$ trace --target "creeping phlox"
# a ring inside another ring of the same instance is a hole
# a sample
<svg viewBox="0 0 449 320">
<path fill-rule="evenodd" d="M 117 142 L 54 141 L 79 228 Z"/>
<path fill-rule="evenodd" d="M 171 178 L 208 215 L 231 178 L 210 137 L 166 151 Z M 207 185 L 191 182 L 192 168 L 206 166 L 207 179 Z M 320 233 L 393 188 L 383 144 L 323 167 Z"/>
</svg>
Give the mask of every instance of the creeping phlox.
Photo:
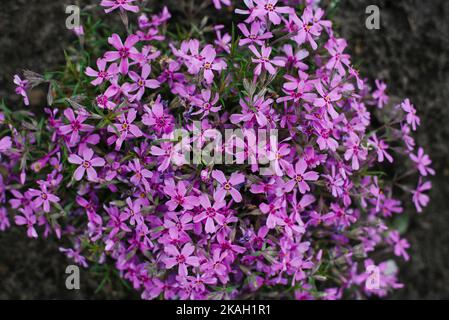
<svg viewBox="0 0 449 320">
<path fill-rule="evenodd" d="M 170 28 L 176 24 L 168 8 L 151 17 L 141 12 L 140 1 L 102 0 L 105 13 L 139 14 L 136 26 L 128 25 L 127 32 L 109 34 L 103 54 L 82 70 L 81 81 L 75 86 L 64 86 L 65 78 L 51 80 L 53 104 L 37 117 L 28 111 L 12 112 L 4 106 L 1 114 L 0 165 L 0 231 L 9 228 L 12 221 L 26 229 L 29 238 L 54 235 L 72 245 L 60 249 L 82 266 L 94 263 L 110 263 L 147 299 L 219 299 L 242 298 L 338 299 L 375 295 L 382 297 L 403 285 L 398 282 L 395 257 L 409 261 L 408 243 L 394 226 L 406 218 L 404 210 L 421 212 L 428 203 L 429 176 L 436 174 L 423 148 L 416 146 L 412 134 L 421 123 L 416 110 L 409 100 L 397 104 L 387 97 L 387 84 L 377 80 L 373 91 L 352 64 L 346 40 L 338 37 L 316 1 L 301 2 L 269 0 L 234 1 L 236 19 L 241 21 L 232 31 L 224 26 L 214 26 L 195 38 L 179 39 Z M 178 129 L 193 131 L 193 121 L 200 123 L 200 135 L 186 137 L 189 146 L 202 147 L 211 139 L 207 129 L 239 129 L 244 138 L 231 137 L 216 143 L 214 149 L 230 154 L 237 153 L 234 163 L 192 162 L 181 156 L 184 147 L 173 133 Z M 278 143 L 262 145 L 272 166 L 261 175 L 258 161 L 236 161 L 254 157 L 254 150 L 244 133 L 255 129 L 278 130 Z M 23 77 L 15 76 L 16 91 L 28 106 L 27 92 L 35 84 L 49 80 L 29 72 Z M 379 287 L 365 286 L 372 265 L 379 269 Z M 212 0 L 217 9 L 232 5 L 230 0 Z M 234 141 L 241 144 L 240 151 L 234 152 Z"/>
</svg>

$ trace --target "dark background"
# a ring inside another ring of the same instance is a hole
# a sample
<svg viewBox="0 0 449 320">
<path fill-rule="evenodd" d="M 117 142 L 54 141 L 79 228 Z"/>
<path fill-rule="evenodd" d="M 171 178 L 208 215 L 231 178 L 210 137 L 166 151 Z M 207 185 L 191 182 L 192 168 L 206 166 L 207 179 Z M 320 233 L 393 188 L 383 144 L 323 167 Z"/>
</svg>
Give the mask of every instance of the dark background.
<svg viewBox="0 0 449 320">
<path fill-rule="evenodd" d="M 410 98 L 417 108 L 423 122 L 417 140 L 433 158 L 437 175 L 433 180 L 432 203 L 423 214 L 412 216 L 406 237 L 412 245 L 410 262 L 401 266 L 400 280 L 407 286 L 392 295 L 392 299 L 449 299 L 449 186 L 446 182 L 449 176 L 449 112 L 449 0 L 396 0 L 392 1 L 340 0 L 333 18 L 341 35 L 349 40 L 349 50 L 363 75 L 371 79 L 378 78 L 385 80 L 389 86 L 388 92 L 393 99 Z M 65 27 L 65 5 L 77 1 L 61 0 L 3 0 L 0 9 L 0 99 L 6 97 L 11 108 L 20 100 L 13 93 L 12 76 L 26 68 L 39 72 L 56 69 L 64 60 L 63 50 L 74 37 Z M 103 278 L 85 271 L 81 273 L 81 290 L 74 292 L 65 289 L 65 267 L 72 263 L 57 251 L 58 245 L 54 240 L 29 240 L 22 229 L 13 228 L 6 232 L 0 232 L 0 299 L 38 299 L 135 298 L 136 294 L 129 290 L 106 282 L 102 289 L 95 293 Z M 366 6 L 377 3 L 381 11 L 381 30 L 370 30 L 365 29 Z"/>
</svg>

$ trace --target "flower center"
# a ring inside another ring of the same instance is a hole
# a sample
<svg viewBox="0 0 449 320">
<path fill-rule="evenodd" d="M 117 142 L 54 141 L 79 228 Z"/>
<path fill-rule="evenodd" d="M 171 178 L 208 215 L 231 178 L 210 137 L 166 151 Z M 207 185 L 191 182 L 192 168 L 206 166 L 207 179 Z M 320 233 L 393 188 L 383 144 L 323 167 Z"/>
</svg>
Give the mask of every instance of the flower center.
<svg viewBox="0 0 449 320">
<path fill-rule="evenodd" d="M 87 169 L 87 167 L 88 169 L 91 165 L 89 161 L 84 161 L 82 165 L 83 165 L 83 167 Z"/>
<path fill-rule="evenodd" d="M 273 12 L 274 10 L 274 5 L 272 4 L 266 4 L 265 6 L 265 10 L 270 11 L 268 12 Z"/>
<path fill-rule="evenodd" d="M 295 182 L 299 182 L 298 183 L 303 181 L 304 180 L 302 175 L 296 175 L 294 179 L 297 181 Z"/>
<path fill-rule="evenodd" d="M 212 64 L 208 62 L 207 62 L 205 63 L 204 64 L 204 69 L 209 70 L 212 68 Z"/>
</svg>

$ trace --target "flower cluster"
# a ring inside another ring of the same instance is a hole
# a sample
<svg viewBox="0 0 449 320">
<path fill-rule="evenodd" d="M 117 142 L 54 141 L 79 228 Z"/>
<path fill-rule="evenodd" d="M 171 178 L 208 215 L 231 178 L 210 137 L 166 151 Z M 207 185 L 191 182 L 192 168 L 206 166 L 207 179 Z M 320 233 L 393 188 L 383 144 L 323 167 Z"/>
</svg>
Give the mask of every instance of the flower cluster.
<svg viewBox="0 0 449 320">
<path fill-rule="evenodd" d="M 108 46 L 93 66 L 84 69 L 75 85 L 64 84 L 64 79 L 52 79 L 53 94 L 58 95 L 39 122 L 28 112 L 13 113 L 5 107 L 1 115 L 2 137 L 0 141 L 0 231 L 9 228 L 11 216 L 16 225 L 25 226 L 29 237 L 55 235 L 71 243 L 71 248 L 60 249 L 82 266 L 92 263 L 112 263 L 145 299 L 221 299 L 257 297 L 262 298 L 335 299 L 365 295 L 385 296 L 390 290 L 401 287 L 392 255 L 408 260 L 408 243 L 393 226 L 409 206 L 402 201 L 408 197 L 419 212 L 428 204 L 429 176 L 435 174 L 429 157 L 415 142 L 411 134 L 421 123 L 409 99 L 395 106 L 388 98 L 385 83 L 376 80 L 377 89 L 372 92 L 367 80 L 361 78 L 346 51 L 347 41 L 337 37 L 323 10 L 310 0 L 298 10 L 290 1 L 246 0 L 237 5 L 239 35 L 230 35 L 224 26 L 214 26 L 212 35 L 205 34 L 182 40 L 169 31 L 171 15 L 168 9 L 150 17 L 141 12 L 135 32 L 109 35 Z M 231 163 L 221 164 L 213 160 L 193 163 L 181 155 L 185 147 L 175 136 L 176 129 L 199 130 L 201 134 L 186 137 L 190 146 L 201 148 L 211 141 L 210 129 L 238 129 L 247 138 L 252 130 L 278 130 L 280 142 L 261 147 L 272 165 L 263 172 L 250 140 L 231 137 L 215 144 L 215 149 L 233 155 L 233 138 L 243 146 Z M 137 12 L 141 9 L 134 1 L 103 1 L 106 14 L 115 10 Z M 379 285 L 375 287 L 365 285 L 372 265 L 379 269 Z M 27 100 L 27 81 L 16 76 L 17 92 Z M 228 0 L 212 0 L 217 10 L 232 3 Z M 417 175 L 418 187 L 409 187 Z M 194 128 L 193 121 L 200 123 L 200 128 Z"/>
</svg>

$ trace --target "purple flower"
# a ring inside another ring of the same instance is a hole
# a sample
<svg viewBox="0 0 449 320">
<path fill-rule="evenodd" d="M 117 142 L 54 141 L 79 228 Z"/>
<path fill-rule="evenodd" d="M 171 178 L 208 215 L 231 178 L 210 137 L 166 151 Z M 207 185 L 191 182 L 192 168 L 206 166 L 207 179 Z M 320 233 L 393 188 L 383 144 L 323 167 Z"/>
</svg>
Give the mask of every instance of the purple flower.
<svg viewBox="0 0 449 320">
<path fill-rule="evenodd" d="M 138 51 L 134 46 L 139 40 L 139 37 L 135 35 L 128 36 L 124 44 L 120 38 L 118 34 L 114 34 L 108 39 L 108 43 L 114 47 L 118 51 L 109 51 L 104 54 L 104 59 L 109 62 L 120 60 L 119 71 L 124 75 L 128 73 L 129 67 L 129 59 L 135 60 L 135 61 L 141 58 L 141 55 Z"/>
<path fill-rule="evenodd" d="M 50 203 L 59 203 L 61 199 L 53 194 L 52 194 L 47 191 L 47 185 L 45 184 L 41 184 L 41 190 L 31 189 L 28 190 L 29 193 L 31 197 L 35 197 L 32 203 L 36 208 L 43 207 L 43 208 L 45 212 L 50 212 Z"/>
<path fill-rule="evenodd" d="M 269 39 L 273 37 L 273 34 L 270 32 L 265 32 L 261 27 L 261 23 L 258 21 L 256 21 L 251 24 L 249 31 L 247 25 L 243 23 L 238 24 L 238 27 L 246 38 L 241 39 L 239 42 L 239 46 L 243 46 L 248 44 L 252 44 L 254 43 L 260 46 L 264 45 L 265 44 L 265 40 Z"/>
<path fill-rule="evenodd" d="M 429 196 L 423 193 L 433 188 L 432 187 L 432 183 L 428 181 L 429 182 L 426 182 L 422 183 L 420 178 L 417 189 L 413 191 L 412 192 L 413 197 L 412 198 L 416 208 L 419 213 L 423 212 L 423 207 L 427 206 L 430 200 Z"/>
<path fill-rule="evenodd" d="M 175 245 L 169 245 L 165 247 L 165 251 L 169 256 L 162 259 L 168 269 L 178 265 L 178 274 L 184 277 L 188 275 L 188 266 L 198 267 L 200 264 L 198 257 L 192 255 L 195 250 L 195 248 L 192 244 L 188 243 L 182 247 L 181 253 Z"/>
<path fill-rule="evenodd" d="M 27 94 L 26 91 L 28 88 L 28 81 L 26 80 L 22 80 L 18 75 L 14 75 L 14 83 L 16 86 L 15 92 L 23 97 L 25 105 L 29 106 L 29 99 Z"/>
<path fill-rule="evenodd" d="M 90 67 L 86 68 L 85 74 L 91 77 L 96 77 L 96 79 L 91 82 L 92 85 L 97 86 L 101 84 L 105 81 L 108 81 L 114 77 L 118 74 L 118 68 L 116 63 L 111 64 L 106 71 L 106 67 L 107 61 L 104 59 L 99 58 L 98 60 L 97 58 L 97 63 L 98 71 L 96 71 Z"/>
<path fill-rule="evenodd" d="M 213 170 L 212 173 L 212 177 L 220 183 L 220 187 L 216 191 L 217 199 L 224 200 L 224 199 L 228 193 L 232 196 L 233 200 L 238 203 L 242 201 L 242 197 L 239 191 L 234 187 L 244 183 L 246 177 L 242 174 L 237 172 L 232 173 L 231 178 L 230 176 L 229 182 L 226 178 L 223 172 L 219 170 Z"/>
<path fill-rule="evenodd" d="M 306 181 L 317 181 L 319 178 L 319 174 L 314 171 L 306 171 L 308 167 L 304 159 L 302 157 L 296 164 L 294 170 L 292 165 L 290 165 L 287 170 L 287 174 L 291 179 L 285 184 L 284 188 L 286 192 L 291 192 L 295 186 L 298 186 L 298 189 L 301 194 L 305 194 L 305 193 L 310 191 L 310 188 Z"/>
<path fill-rule="evenodd" d="M 279 66 L 281 67 L 285 66 L 285 62 L 281 59 L 276 57 L 270 60 L 271 53 L 273 48 L 269 47 L 262 46 L 260 53 L 253 45 L 250 45 L 249 48 L 254 54 L 258 58 L 252 60 L 253 63 L 258 63 L 254 71 L 255 75 L 261 75 L 262 70 L 266 70 L 272 75 L 276 73 L 276 70 L 273 65 Z"/>
<path fill-rule="evenodd" d="M 222 209 L 226 204 L 225 200 L 219 199 L 217 194 L 214 194 L 214 199 L 215 201 L 213 205 L 211 203 L 208 196 L 206 194 L 202 194 L 199 198 L 200 206 L 201 204 L 202 209 L 201 213 L 195 216 L 193 220 L 196 223 L 206 220 L 205 229 L 206 233 L 216 233 L 216 226 L 214 222 L 221 226 L 224 222 L 225 218 L 218 210 Z"/>
<path fill-rule="evenodd" d="M 145 92 L 145 88 L 155 89 L 159 87 L 160 85 L 159 81 L 152 79 L 148 79 L 151 72 L 151 65 L 145 64 L 142 68 L 142 72 L 141 77 L 133 71 L 129 71 L 129 77 L 135 82 L 127 87 L 127 91 L 131 92 L 137 90 L 137 93 L 133 95 L 130 99 L 131 102 L 136 101 L 134 100 L 140 101 Z"/>
<path fill-rule="evenodd" d="M 108 127 L 108 132 L 116 134 L 108 139 L 108 144 L 116 143 L 116 151 L 120 150 L 123 143 L 127 138 L 131 138 L 133 137 L 138 138 L 143 135 L 142 131 L 133 123 L 136 118 L 137 113 L 135 109 L 130 109 L 127 114 L 121 113 L 118 117 L 119 123 L 115 123 L 109 126 Z"/>
<path fill-rule="evenodd" d="M 74 172 L 74 177 L 76 181 L 80 181 L 83 177 L 87 170 L 87 176 L 89 181 L 96 182 L 97 180 L 97 173 L 94 167 L 101 167 L 105 165 L 105 160 L 101 158 L 97 157 L 93 158 L 94 154 L 93 150 L 89 148 L 85 148 L 83 152 L 81 157 L 75 154 L 71 154 L 68 159 L 69 163 L 80 165 Z"/>
<path fill-rule="evenodd" d="M 287 14 L 291 12 L 291 7 L 278 7 L 277 4 L 278 0 L 254 0 L 257 6 L 252 13 L 252 17 L 253 16 L 261 18 L 268 16 L 268 18 L 273 24 L 278 25 L 281 23 L 281 19 L 280 14 Z"/>
<path fill-rule="evenodd" d="M 420 119 L 416 114 L 416 110 L 412 104 L 411 104 L 409 99 L 407 99 L 400 105 L 401 109 L 407 113 L 406 118 L 407 123 L 411 126 L 413 131 L 416 131 L 418 125 L 419 127 L 420 123 Z"/>
<path fill-rule="evenodd" d="M 139 11 L 139 7 L 134 5 L 130 4 L 137 0 L 102 0 L 101 5 L 101 6 L 106 7 L 108 8 L 106 10 L 105 8 L 105 13 L 109 13 L 117 9 L 129 11 L 136 13 Z"/>
<path fill-rule="evenodd" d="M 93 131 L 94 127 L 83 123 L 89 118 L 86 114 L 79 113 L 76 117 L 72 109 L 68 107 L 64 112 L 65 117 L 69 120 L 70 124 L 61 126 L 59 128 L 60 133 L 63 135 L 67 135 L 71 134 L 69 141 L 71 145 L 73 145 L 78 142 L 79 142 L 80 138 L 80 132 L 88 132 Z"/>
<path fill-rule="evenodd" d="M 388 103 L 389 99 L 388 95 L 385 92 L 387 88 L 387 85 L 383 82 L 379 80 L 376 80 L 375 83 L 377 88 L 375 92 L 373 93 L 373 97 L 377 102 L 377 106 L 380 110 L 381 109 Z"/>
<path fill-rule="evenodd" d="M 27 233 L 28 237 L 33 238 L 38 238 L 38 235 L 34 226 L 37 222 L 36 216 L 34 214 L 31 208 L 27 206 L 23 209 L 19 209 L 19 211 L 24 215 L 16 215 L 14 218 L 16 224 L 19 225 L 26 225 L 27 227 Z"/>
<path fill-rule="evenodd" d="M 432 163 L 431 159 L 430 158 L 426 153 L 425 155 L 423 148 L 419 147 L 417 155 L 411 154 L 410 155 L 411 160 L 415 162 L 419 171 L 422 176 L 427 176 L 428 174 L 433 175 L 435 175 L 435 170 L 434 170 L 430 167 L 429 167 Z"/>
</svg>

